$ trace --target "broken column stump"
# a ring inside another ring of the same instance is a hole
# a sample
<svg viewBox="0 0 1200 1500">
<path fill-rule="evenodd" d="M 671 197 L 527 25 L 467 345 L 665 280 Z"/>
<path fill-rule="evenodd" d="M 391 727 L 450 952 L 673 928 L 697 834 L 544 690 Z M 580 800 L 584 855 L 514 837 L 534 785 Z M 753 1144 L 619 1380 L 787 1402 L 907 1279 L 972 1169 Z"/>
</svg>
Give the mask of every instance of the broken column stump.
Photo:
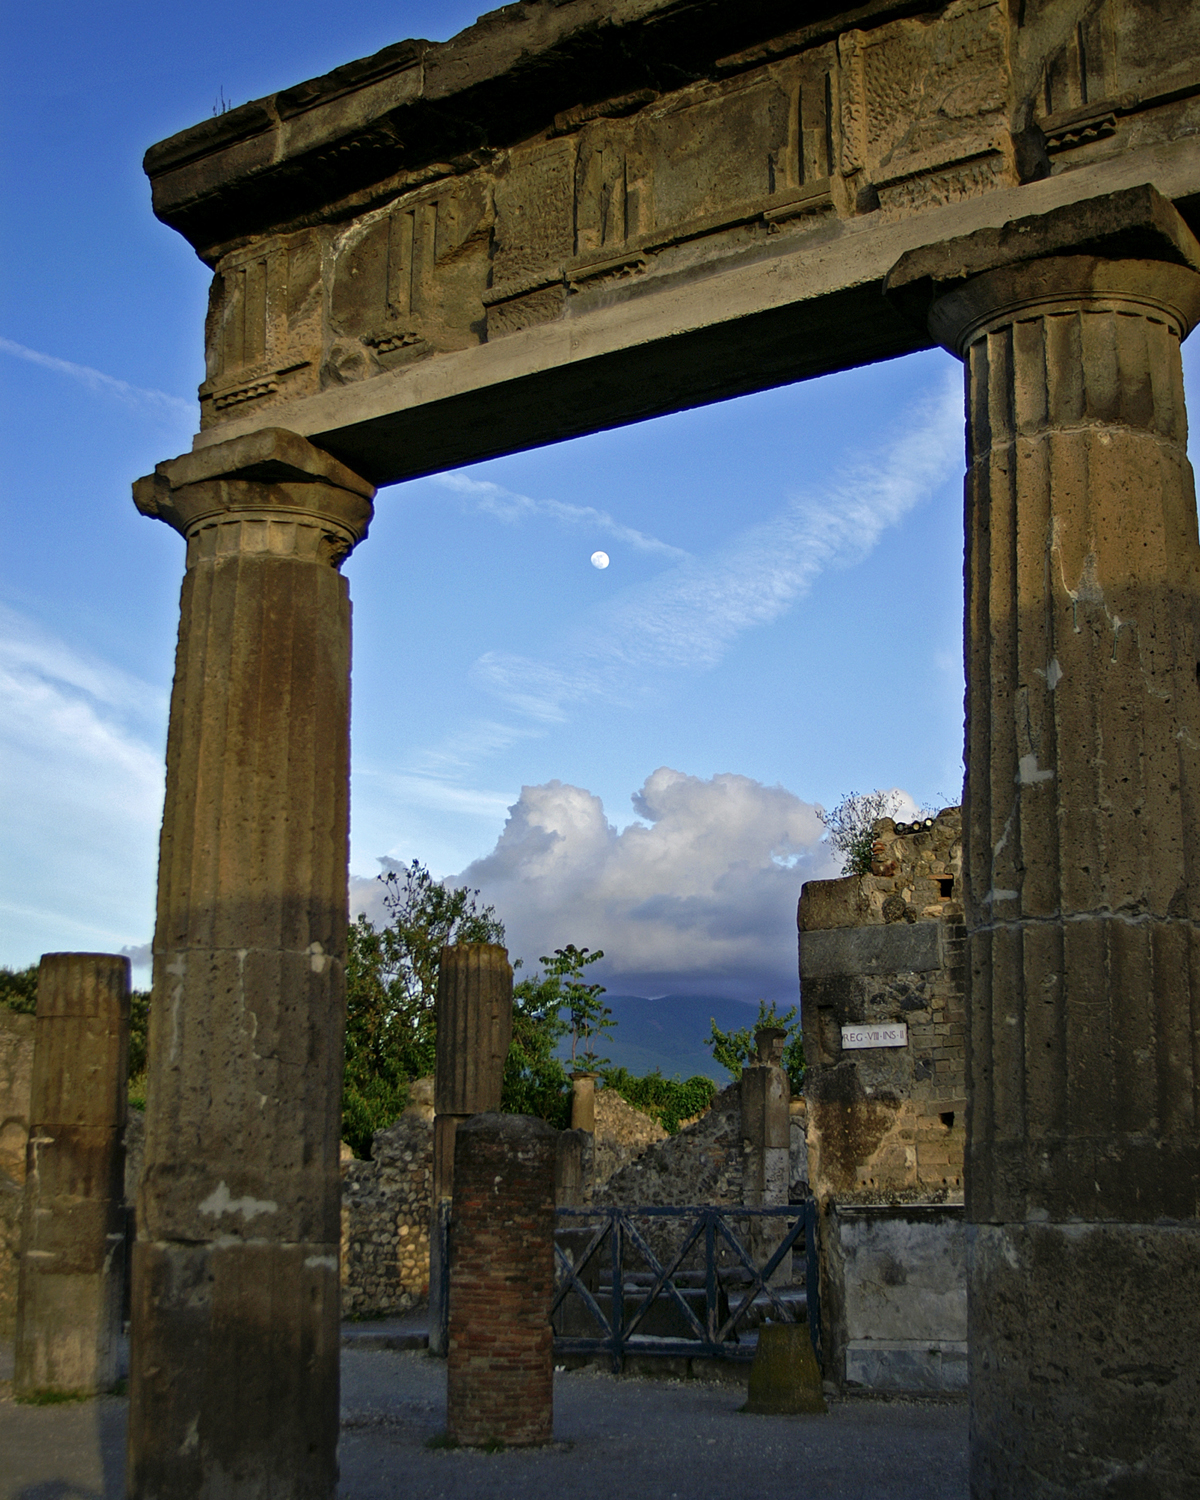
<svg viewBox="0 0 1200 1500">
<path fill-rule="evenodd" d="M 554 1208 L 556 1131 L 540 1118 L 491 1113 L 478 1116 L 459 1126 L 456 1136 L 449 1313 L 448 1382 L 448 1436 L 466 1446 L 530 1446 L 551 1441 L 553 1417 L 553 1351 L 550 1312 L 554 1291 Z"/>
<path fill-rule="evenodd" d="M 587 1072 L 572 1073 L 571 1129 L 584 1131 L 595 1134 L 595 1114 L 596 1074 Z"/>
<path fill-rule="evenodd" d="M 119 1377 L 118 1356 L 125 1257 L 124 1158 L 129 1022 L 129 960 L 112 954 L 45 954 L 39 966 L 30 1117 L 19 1271 L 14 1386 L 18 1398 L 41 1392 L 97 1393 L 109 1389 Z"/>
<path fill-rule="evenodd" d="M 763 1027 L 755 1032 L 756 1061 L 742 1070 L 740 1089 L 743 1148 L 743 1203 L 748 1207 L 787 1206 L 790 1186 L 790 1084 L 781 1060 L 787 1033 L 782 1027 Z M 779 1221 L 752 1220 L 747 1237 L 757 1264 L 765 1265 L 789 1226 Z M 792 1273 L 792 1253 L 786 1253 L 770 1280 L 773 1285 L 790 1284 Z"/>
<path fill-rule="evenodd" d="M 437 1035 L 434 1095 L 434 1175 L 430 1241 L 431 1353 L 446 1354 L 444 1323 L 438 1312 L 446 1306 L 445 1234 L 438 1228 L 453 1194 L 455 1134 L 459 1124 L 472 1116 L 500 1109 L 504 1066 L 511 1040 L 513 971 L 504 947 L 492 943 L 452 944 L 441 949 L 436 1003 Z"/>
</svg>

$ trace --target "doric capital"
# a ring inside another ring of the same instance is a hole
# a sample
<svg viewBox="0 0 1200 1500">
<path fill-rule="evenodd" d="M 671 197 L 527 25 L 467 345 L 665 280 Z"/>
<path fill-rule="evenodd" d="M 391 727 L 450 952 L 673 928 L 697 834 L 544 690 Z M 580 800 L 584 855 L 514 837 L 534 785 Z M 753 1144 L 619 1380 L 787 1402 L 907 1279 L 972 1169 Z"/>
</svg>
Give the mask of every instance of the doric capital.
<svg viewBox="0 0 1200 1500">
<path fill-rule="evenodd" d="M 1181 338 L 1200 320 L 1200 244 L 1172 203 L 1148 184 L 1084 200 L 907 253 L 894 267 L 884 283 L 889 300 L 959 358 L 976 338 L 1027 309 L 1037 315 L 1070 310 L 1133 312 L 1167 321 Z"/>
<path fill-rule="evenodd" d="M 249 551 L 318 557 L 337 566 L 366 534 L 373 512 L 374 487 L 337 460 L 292 431 L 266 427 L 245 436 L 206 446 L 156 466 L 154 474 L 134 481 L 134 503 L 142 514 L 165 521 L 189 540 L 189 565 L 204 555 Z"/>
</svg>

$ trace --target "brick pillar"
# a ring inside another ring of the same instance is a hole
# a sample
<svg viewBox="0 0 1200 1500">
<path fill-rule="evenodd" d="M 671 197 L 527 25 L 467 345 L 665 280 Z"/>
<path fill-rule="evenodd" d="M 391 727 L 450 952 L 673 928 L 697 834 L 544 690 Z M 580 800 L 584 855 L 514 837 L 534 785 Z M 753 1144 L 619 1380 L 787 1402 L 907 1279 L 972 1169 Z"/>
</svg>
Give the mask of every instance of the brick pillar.
<svg viewBox="0 0 1200 1500">
<path fill-rule="evenodd" d="M 347 907 L 350 605 L 339 563 L 366 532 L 372 487 L 295 434 L 269 429 L 185 455 L 134 486 L 138 509 L 167 521 L 188 539 L 168 744 L 150 1032 L 145 1166 L 139 1194 L 132 1302 L 129 1494 L 135 1500 L 176 1500 L 220 1494 L 330 1500 L 336 1489 L 339 1346 L 339 1150 Z"/>
<path fill-rule="evenodd" d="M 1192 474 L 1187 458 L 1180 344 L 1200 314 L 1200 248 L 1171 206 L 1145 188 L 1002 230 L 999 256 L 1087 244 L 1097 252 L 994 266 L 935 300 L 930 328 L 967 363 L 968 471 L 966 487 L 968 1075 L 967 1161 L 972 1495 L 995 1500 L 1057 1496 L 1192 1495 L 1200 1488 L 1200 1079 L 1200 551 Z M 973 270 L 972 240 L 947 257 Z"/>
<path fill-rule="evenodd" d="M 19 1271 L 14 1388 L 18 1396 L 44 1390 L 93 1393 L 109 1389 L 117 1379 L 125 1255 L 124 1154 L 129 1026 L 129 961 L 107 954 L 44 954 L 39 967 L 30 1115 Z"/>
<path fill-rule="evenodd" d="M 553 1422 L 553 1357 L 550 1312 L 554 1290 L 554 1176 L 557 1131 L 535 1117 L 482 1114 L 459 1126 L 456 1136 L 447 1378 L 449 1435 L 464 1445 L 479 1446 L 495 1440 L 518 1447 L 550 1442 Z"/>
</svg>

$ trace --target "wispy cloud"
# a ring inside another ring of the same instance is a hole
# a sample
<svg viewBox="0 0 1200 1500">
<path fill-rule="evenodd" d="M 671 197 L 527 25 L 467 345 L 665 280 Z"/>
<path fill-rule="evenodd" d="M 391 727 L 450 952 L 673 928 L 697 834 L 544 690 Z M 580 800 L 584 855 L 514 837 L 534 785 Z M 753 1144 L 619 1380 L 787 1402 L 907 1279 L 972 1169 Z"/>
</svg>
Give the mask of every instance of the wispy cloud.
<svg viewBox="0 0 1200 1500">
<path fill-rule="evenodd" d="M 469 502 L 479 511 L 509 523 L 535 517 L 543 517 L 567 524 L 587 527 L 592 532 L 605 535 L 638 551 L 678 560 L 690 557 L 686 551 L 619 522 L 608 513 L 590 506 L 576 505 L 554 499 L 537 499 L 510 491 L 490 481 L 480 481 L 460 473 L 438 475 L 436 481 Z"/>
<path fill-rule="evenodd" d="M 548 661 L 498 651 L 483 654 L 472 667 L 472 678 L 528 721 L 543 725 L 563 722 L 573 704 L 599 696 L 621 700 L 649 690 L 653 678 L 662 672 L 701 671 L 717 666 L 742 634 L 780 618 L 807 594 L 821 573 L 862 562 L 884 533 L 962 469 L 962 408 L 958 379 L 950 378 L 934 396 L 911 406 L 886 442 L 847 467 L 819 492 L 799 491 L 768 520 L 745 530 L 718 552 L 702 558 L 691 557 L 590 612 Z"/>
<path fill-rule="evenodd" d="M 128 406 L 176 419 L 182 418 L 192 423 L 197 416 L 196 403 L 155 389 L 139 387 L 90 367 L 43 353 L 6 338 L 0 337 L 0 351 L 71 378 L 93 391 L 114 396 Z"/>
</svg>

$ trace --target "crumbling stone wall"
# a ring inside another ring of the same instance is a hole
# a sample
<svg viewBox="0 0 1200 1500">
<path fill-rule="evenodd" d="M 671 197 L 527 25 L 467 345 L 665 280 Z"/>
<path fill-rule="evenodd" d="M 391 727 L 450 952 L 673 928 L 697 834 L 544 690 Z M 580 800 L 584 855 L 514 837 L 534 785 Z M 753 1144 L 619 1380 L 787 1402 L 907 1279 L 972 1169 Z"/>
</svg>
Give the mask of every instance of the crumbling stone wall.
<svg viewBox="0 0 1200 1500">
<path fill-rule="evenodd" d="M 965 1127 L 965 967 L 961 896 L 961 812 L 949 807 L 928 827 L 912 828 L 884 818 L 878 824 L 871 874 L 805 884 L 799 907 L 802 1014 L 809 1071 L 806 1087 L 813 1188 L 819 1198 L 870 1203 L 909 1201 L 962 1203 Z M 908 1028 L 904 1047 L 843 1048 L 845 1025 L 899 1022 Z"/>
<path fill-rule="evenodd" d="M 597 1186 L 594 1196 L 596 1202 L 633 1205 L 674 1205 L 742 1203 L 743 1158 L 739 1085 L 734 1083 L 716 1096 L 709 1111 L 693 1124 L 649 1147 L 644 1153 Z"/>
<path fill-rule="evenodd" d="M 612 1088 L 600 1088 L 595 1094 L 595 1121 L 593 1167 L 593 1184 L 599 1188 L 656 1144 L 670 1139 L 668 1132 L 654 1119 L 628 1102 Z"/>
<path fill-rule="evenodd" d="M 430 1110 L 407 1110 L 395 1124 L 373 1136 L 371 1159 L 342 1161 L 342 1217 L 341 1280 L 343 1317 L 382 1317 L 407 1311 L 428 1299 L 430 1213 L 433 1190 L 433 1122 Z"/>
<path fill-rule="evenodd" d="M 22 1191 L 24 1182 L 32 1077 L 34 1017 L 0 1007 L 0 1339 L 11 1340 L 15 1330 Z"/>
</svg>

